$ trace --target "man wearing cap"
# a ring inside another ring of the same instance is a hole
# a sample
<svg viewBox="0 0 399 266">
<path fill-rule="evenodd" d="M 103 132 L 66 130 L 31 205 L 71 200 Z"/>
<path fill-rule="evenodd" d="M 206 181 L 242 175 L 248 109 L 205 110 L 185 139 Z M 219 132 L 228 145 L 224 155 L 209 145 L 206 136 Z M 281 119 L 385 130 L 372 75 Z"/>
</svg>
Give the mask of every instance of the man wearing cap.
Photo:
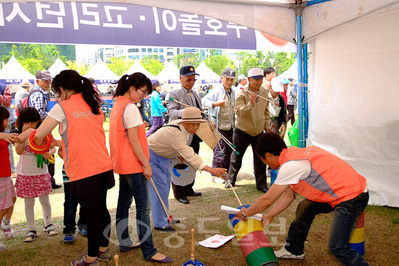
<svg viewBox="0 0 399 266">
<path fill-rule="evenodd" d="M 221 80 L 222 80 L 222 84 L 212 90 L 202 99 L 202 103 L 205 108 L 208 108 L 208 113 L 212 116 L 217 129 L 223 135 L 232 143 L 234 123 L 235 94 L 232 86 L 236 77 L 236 71 L 230 68 L 226 68 L 222 73 Z M 220 138 L 219 144 L 214 148 L 213 153 L 214 153 L 212 167 L 226 168 L 228 170 L 230 163 L 230 157 L 233 150 Z M 225 182 L 221 179 L 217 178 L 218 179 L 213 178 L 214 182 Z"/>
<path fill-rule="evenodd" d="M 155 131 L 159 128 L 163 126 L 164 124 L 162 113 L 167 111 L 167 110 L 163 105 L 160 96 L 160 92 L 162 89 L 161 85 L 163 85 L 158 82 L 160 81 L 156 81 L 152 83 L 153 91 L 151 95 L 151 101 L 150 99 L 151 109 L 151 115 L 153 120 L 151 129 L 146 133 L 147 137 L 149 136 Z"/>
<path fill-rule="evenodd" d="M 196 107 L 202 111 L 203 111 L 201 100 L 197 92 L 192 89 L 195 83 L 197 74 L 193 66 L 183 66 L 180 70 L 180 77 L 181 87 L 172 90 L 167 93 L 166 99 L 167 107 L 170 121 L 176 120 L 182 118 L 182 113 L 186 106 L 178 103 L 176 101 L 183 103 L 190 106 Z M 186 186 L 181 186 L 177 185 L 172 182 L 172 186 L 175 198 L 180 202 L 184 204 L 187 203 L 187 196 L 200 196 L 203 194 L 200 192 L 196 192 L 193 190 L 194 180 L 192 183 Z M 194 151 L 197 155 L 199 153 L 200 143 L 202 140 L 195 134 L 189 137 L 191 141 L 189 145 Z M 173 100 L 169 99 L 172 98 Z"/>
<path fill-rule="evenodd" d="M 237 79 L 234 85 L 235 89 L 235 96 L 237 96 L 238 91 L 239 91 L 247 85 L 247 80 L 245 76 L 246 75 L 240 74 Z"/>
<path fill-rule="evenodd" d="M 283 81 L 283 92 L 281 92 L 281 96 L 282 96 L 284 100 L 286 105 L 287 105 L 287 95 L 288 85 L 292 82 L 287 79 L 283 78 L 282 83 Z"/>
<path fill-rule="evenodd" d="M 238 153 L 231 153 L 231 160 L 228 175 L 228 177 L 232 185 L 235 186 L 237 175 L 241 167 L 244 154 L 248 146 L 251 144 L 253 153 L 254 165 L 254 173 L 256 181 L 256 188 L 265 193 L 268 191 L 266 179 L 266 166 L 258 156 L 257 157 L 254 150 L 256 141 L 260 138 L 264 130 L 271 133 L 270 124 L 270 118 L 268 110 L 268 101 L 262 98 L 269 98 L 267 90 L 262 86 L 263 76 L 264 78 L 262 69 L 258 68 L 249 69 L 248 78 L 249 84 L 244 89 L 239 91 L 237 95 L 235 107 L 236 119 L 235 128 L 233 136 L 233 143 L 236 147 Z M 230 184 L 225 182 L 225 188 L 229 188 Z"/>
<path fill-rule="evenodd" d="M 203 162 L 198 154 L 194 152 L 193 148 L 187 145 L 189 136 L 195 134 L 199 128 L 200 124 L 206 122 L 201 115 L 201 111 L 197 108 L 189 107 L 182 110 L 182 119 L 172 121 L 151 135 L 148 139 L 150 158 L 149 162 L 153 172 L 152 178 L 159 193 L 162 200 L 168 209 L 168 198 L 170 189 L 171 177 L 169 167 L 171 163 L 171 159 L 178 157 L 182 163 L 186 161 L 196 169 L 206 171 L 216 176 L 221 177 L 226 173 L 226 169 L 209 167 Z M 151 184 L 149 184 L 150 197 L 151 203 L 151 210 L 155 229 L 160 231 L 169 232 L 174 232 L 175 230 L 168 222 L 168 218 L 156 193 Z M 185 196 L 185 202 L 181 203 L 189 204 L 189 200 Z M 179 221 L 175 221 L 171 223 L 176 223 Z"/>
<path fill-rule="evenodd" d="M 50 109 L 49 110 L 49 106 L 50 94 L 49 96 L 51 82 L 52 78 L 50 72 L 45 70 L 36 72 L 36 86 L 32 89 L 31 94 L 28 100 L 28 106 L 33 107 L 38 111 L 42 120 L 46 118 Z M 63 186 L 56 184 L 54 177 L 55 171 L 55 164 L 49 162 L 48 168 L 51 178 L 52 188 L 57 189 Z"/>
<path fill-rule="evenodd" d="M 294 79 L 291 78 L 287 79 L 291 82 L 289 88 L 288 86 L 287 95 L 287 113 L 288 111 L 287 118 L 287 124 L 289 120 L 290 121 L 292 126 L 295 122 L 295 115 L 294 110 L 295 112 L 295 107 L 297 104 L 297 91 L 295 87 L 294 86 Z"/>
<path fill-rule="evenodd" d="M 20 103 L 21 99 L 28 97 L 29 93 L 29 89 L 31 85 L 32 84 L 28 81 L 30 80 L 23 80 L 21 84 L 20 83 L 21 89 L 16 92 L 14 99 L 14 105 L 16 106 Z"/>
<path fill-rule="evenodd" d="M 279 135 L 283 138 L 285 133 L 286 125 L 286 118 L 287 114 L 286 105 L 282 95 L 280 94 L 284 91 L 283 86 L 283 79 L 277 78 L 272 79 L 269 91 L 269 96 L 273 102 L 269 102 L 269 106 L 268 110 L 271 120 L 271 128 L 273 132 Z"/>
</svg>

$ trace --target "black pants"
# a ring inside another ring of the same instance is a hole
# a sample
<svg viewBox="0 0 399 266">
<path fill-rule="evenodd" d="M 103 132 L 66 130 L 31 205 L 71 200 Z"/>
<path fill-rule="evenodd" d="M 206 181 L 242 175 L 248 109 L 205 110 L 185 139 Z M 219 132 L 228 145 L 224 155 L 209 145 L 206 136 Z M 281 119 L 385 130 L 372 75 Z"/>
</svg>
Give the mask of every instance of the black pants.
<svg viewBox="0 0 399 266">
<path fill-rule="evenodd" d="M 110 235 L 111 224 L 111 220 L 110 215 L 108 211 L 106 203 L 107 191 L 105 191 L 100 194 L 96 195 L 78 197 L 78 201 L 82 208 L 83 213 L 87 214 L 87 226 L 88 254 L 90 257 L 94 257 L 98 256 L 99 247 L 108 247 Z M 107 234 L 107 237 L 103 236 Z"/>
<path fill-rule="evenodd" d="M 192 183 L 185 186 L 182 186 L 176 185 L 172 182 L 171 182 L 174 195 L 175 198 L 177 199 L 184 198 L 184 197 L 192 195 L 194 192 L 193 188 L 195 180 Z M 189 146 L 193 148 L 194 152 L 197 154 L 199 154 L 200 143 L 202 140 L 195 134 L 191 143 Z"/>
<path fill-rule="evenodd" d="M 250 144 L 252 146 L 253 156 L 254 172 L 256 183 L 256 188 L 259 190 L 264 187 L 267 187 L 266 178 L 266 166 L 255 152 L 255 144 L 257 140 L 263 133 L 256 136 L 252 136 L 236 128 L 235 128 L 233 136 L 233 144 L 236 145 L 236 149 L 239 153 L 239 156 L 234 152 L 231 154 L 230 165 L 228 173 L 228 176 L 232 185 L 234 186 L 237 178 L 238 173 L 242 165 L 242 161 L 245 151 Z"/>
<path fill-rule="evenodd" d="M 295 122 L 295 115 L 294 111 L 295 109 L 295 105 L 287 105 L 288 114 L 287 115 L 287 122 L 290 121 L 291 121 L 291 125 L 293 125 Z"/>
<path fill-rule="evenodd" d="M 52 185 L 56 184 L 54 177 L 55 173 L 55 164 L 53 163 L 49 163 L 48 166 L 48 171 L 51 177 L 51 179 L 50 177 L 51 183 Z"/>
</svg>

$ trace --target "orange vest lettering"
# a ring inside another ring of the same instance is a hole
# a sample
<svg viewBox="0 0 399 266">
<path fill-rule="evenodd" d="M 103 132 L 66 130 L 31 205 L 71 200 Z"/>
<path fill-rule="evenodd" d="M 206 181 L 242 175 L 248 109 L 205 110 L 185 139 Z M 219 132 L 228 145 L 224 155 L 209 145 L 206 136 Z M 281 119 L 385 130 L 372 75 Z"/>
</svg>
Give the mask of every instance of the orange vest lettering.
<svg viewBox="0 0 399 266">
<path fill-rule="evenodd" d="M 128 129 L 124 127 L 123 119 L 123 115 L 128 104 L 134 104 L 127 97 L 119 96 L 115 102 L 110 115 L 110 124 L 109 135 L 110 151 L 114 172 L 118 174 L 131 174 L 144 172 L 142 167 L 143 165 L 137 157 L 132 148 L 129 142 L 128 135 Z M 147 139 L 144 125 L 141 125 L 138 129 L 138 138 L 145 155 L 149 160 L 149 151 Z"/>
<path fill-rule="evenodd" d="M 366 179 L 355 171 L 349 164 L 336 156 L 316 146 L 309 146 L 311 147 L 303 148 L 291 147 L 282 151 L 279 158 L 280 165 L 282 165 L 286 162 L 294 160 L 308 160 L 311 164 L 311 170 L 310 175 L 303 180 L 300 180 L 298 184 L 290 185 L 291 189 L 312 201 L 319 202 L 324 202 L 329 204 L 333 207 L 340 203 L 354 198 L 361 194 L 366 189 Z"/>
<path fill-rule="evenodd" d="M 60 133 L 64 131 L 61 135 L 64 154 L 64 162 L 65 170 L 71 182 L 112 170 L 112 163 L 106 146 L 105 133 L 103 127 L 104 115 L 100 109 L 100 115 L 93 114 L 89 105 L 84 100 L 82 94 L 76 94 L 71 96 L 68 100 L 59 102 L 63 110 L 66 117 L 66 123 L 67 127 L 65 131 L 62 129 L 62 124 L 60 124 Z"/>
</svg>

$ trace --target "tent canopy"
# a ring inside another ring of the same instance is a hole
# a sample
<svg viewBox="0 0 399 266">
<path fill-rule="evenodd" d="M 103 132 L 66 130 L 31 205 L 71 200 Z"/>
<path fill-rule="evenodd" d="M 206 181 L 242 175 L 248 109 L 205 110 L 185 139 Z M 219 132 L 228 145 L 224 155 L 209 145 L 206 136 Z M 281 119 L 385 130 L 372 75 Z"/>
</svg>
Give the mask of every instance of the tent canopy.
<svg viewBox="0 0 399 266">
<path fill-rule="evenodd" d="M 199 74 L 201 74 L 196 78 L 201 81 L 199 82 L 202 84 L 210 84 L 221 83 L 221 77 L 210 69 L 204 62 L 201 62 L 199 66 L 197 67 L 196 72 Z"/>
<path fill-rule="evenodd" d="M 69 68 L 59 59 L 61 58 L 57 58 L 55 62 L 53 64 L 48 70 L 50 73 L 52 77 L 54 77 L 60 73 L 61 71 L 66 70 Z"/>
<path fill-rule="evenodd" d="M 114 83 L 118 81 L 119 79 L 118 75 L 111 71 L 102 60 L 99 60 L 84 76 L 84 77 L 89 78 L 93 78 L 97 84 L 105 84 Z"/>
<path fill-rule="evenodd" d="M 152 82 L 156 80 L 156 77 L 142 66 L 140 62 L 140 60 L 135 60 L 133 65 L 130 67 L 128 71 L 124 73 L 125 76 L 125 74 L 129 75 L 132 74 L 136 72 L 140 72 L 147 76 Z"/>
<path fill-rule="evenodd" d="M 12 84 L 19 84 L 25 79 L 29 80 L 32 84 L 34 84 L 36 79 L 34 75 L 33 75 L 28 71 L 18 62 L 14 56 L 12 56 L 10 60 L 8 62 L 0 71 L 0 81 L 1 83 Z"/>
</svg>

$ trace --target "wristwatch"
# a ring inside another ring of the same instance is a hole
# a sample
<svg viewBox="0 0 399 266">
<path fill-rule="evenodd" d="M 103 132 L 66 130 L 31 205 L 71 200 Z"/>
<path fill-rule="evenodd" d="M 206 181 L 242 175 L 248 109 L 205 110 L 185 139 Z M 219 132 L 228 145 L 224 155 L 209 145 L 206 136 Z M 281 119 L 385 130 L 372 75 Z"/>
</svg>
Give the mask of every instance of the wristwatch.
<svg viewBox="0 0 399 266">
<path fill-rule="evenodd" d="M 242 218 L 247 219 L 249 218 L 245 215 L 245 211 L 243 211 L 242 214 Z"/>
</svg>

